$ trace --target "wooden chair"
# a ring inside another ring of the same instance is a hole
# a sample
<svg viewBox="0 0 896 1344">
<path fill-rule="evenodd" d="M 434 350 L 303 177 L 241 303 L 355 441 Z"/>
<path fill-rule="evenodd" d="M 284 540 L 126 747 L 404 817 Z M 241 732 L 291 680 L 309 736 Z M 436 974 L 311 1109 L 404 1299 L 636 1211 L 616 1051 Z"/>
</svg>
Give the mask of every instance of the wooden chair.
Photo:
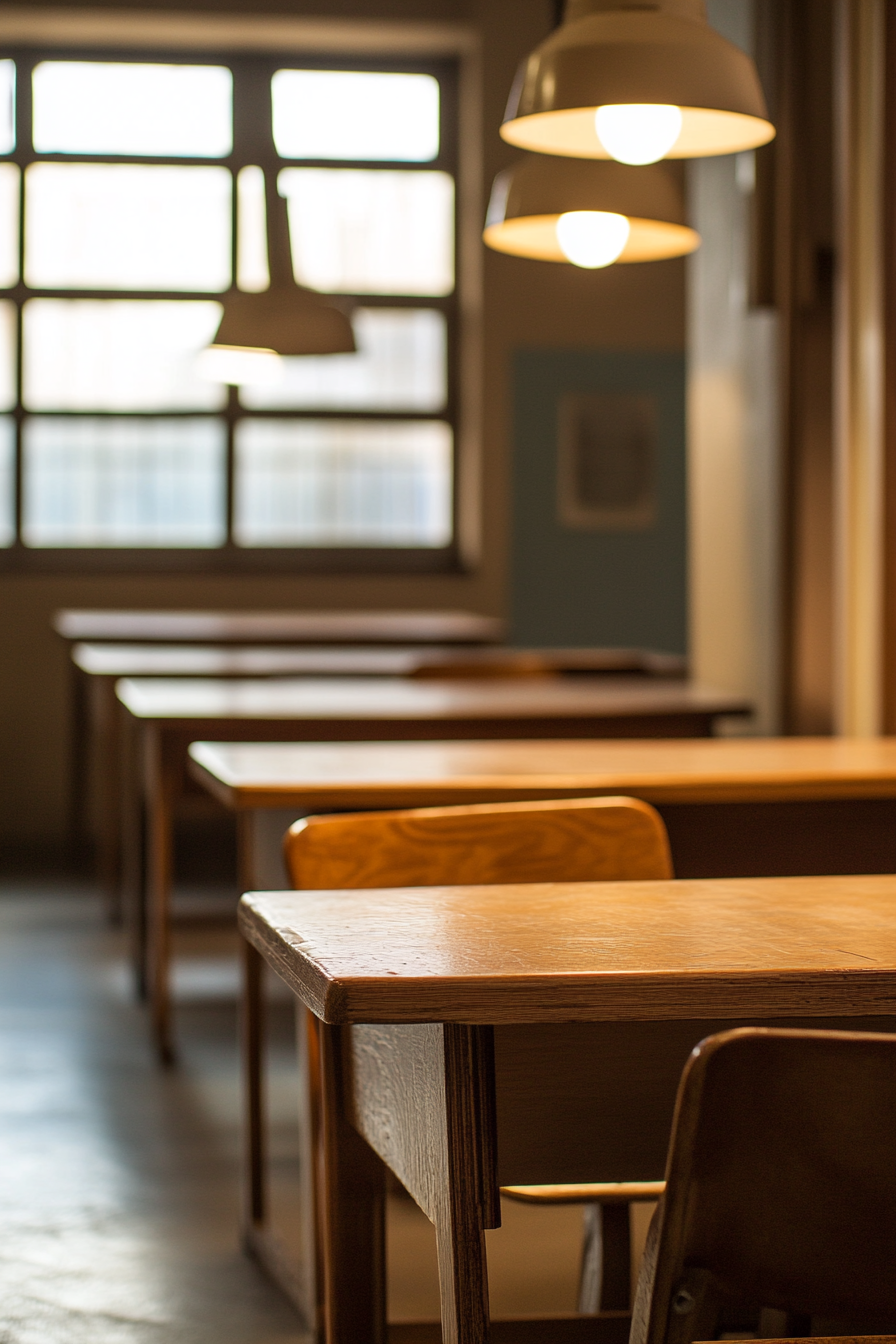
<svg viewBox="0 0 896 1344">
<path fill-rule="evenodd" d="M 649 804 L 628 797 L 461 806 L 310 817 L 296 822 L 285 837 L 286 866 L 295 888 L 323 889 L 598 880 L 663 880 L 673 876 L 668 838 L 661 818 Z M 659 1182 L 504 1188 L 505 1196 L 533 1203 L 585 1203 L 585 1232 L 578 1305 L 583 1314 L 631 1308 L 630 1204 L 658 1199 L 663 1187 Z"/>
<path fill-rule="evenodd" d="M 653 1219 L 637 1290 L 630 1344 L 681 1344 L 712 1339 L 724 1331 L 752 1329 L 742 1312 L 763 1310 L 759 1336 L 864 1333 L 896 1330 L 896 1035 L 743 1028 L 707 1038 L 691 1055 L 680 1084 L 668 1160 L 666 1192 Z"/>
</svg>

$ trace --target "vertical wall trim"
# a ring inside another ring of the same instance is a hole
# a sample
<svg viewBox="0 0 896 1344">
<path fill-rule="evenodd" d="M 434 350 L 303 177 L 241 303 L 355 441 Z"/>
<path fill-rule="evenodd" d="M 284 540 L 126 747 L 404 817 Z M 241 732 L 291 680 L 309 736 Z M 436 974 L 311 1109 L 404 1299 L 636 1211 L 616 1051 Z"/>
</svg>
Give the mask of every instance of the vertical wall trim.
<svg viewBox="0 0 896 1344">
<path fill-rule="evenodd" d="M 839 261 L 835 310 L 834 371 L 835 542 L 835 728 L 842 735 L 875 736 L 882 730 L 883 582 L 883 394 L 883 189 L 885 0 L 840 0 L 837 37 L 836 198 Z"/>
</svg>

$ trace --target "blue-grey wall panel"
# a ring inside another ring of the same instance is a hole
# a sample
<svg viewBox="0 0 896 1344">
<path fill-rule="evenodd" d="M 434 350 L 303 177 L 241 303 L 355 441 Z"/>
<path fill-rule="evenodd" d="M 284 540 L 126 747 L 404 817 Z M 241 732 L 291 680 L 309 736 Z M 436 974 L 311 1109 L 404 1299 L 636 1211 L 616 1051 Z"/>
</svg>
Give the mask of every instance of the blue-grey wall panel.
<svg viewBox="0 0 896 1344">
<path fill-rule="evenodd" d="M 583 350 L 523 350 L 516 353 L 514 364 L 513 533 L 511 587 L 512 637 L 516 643 L 536 645 L 642 646 L 682 653 L 687 652 L 686 549 L 685 358 L 680 353 Z M 575 528 L 561 524 L 558 506 L 558 426 L 561 402 L 572 394 L 626 394 L 652 398 L 656 407 L 656 515 L 650 524 L 629 530 Z"/>
</svg>

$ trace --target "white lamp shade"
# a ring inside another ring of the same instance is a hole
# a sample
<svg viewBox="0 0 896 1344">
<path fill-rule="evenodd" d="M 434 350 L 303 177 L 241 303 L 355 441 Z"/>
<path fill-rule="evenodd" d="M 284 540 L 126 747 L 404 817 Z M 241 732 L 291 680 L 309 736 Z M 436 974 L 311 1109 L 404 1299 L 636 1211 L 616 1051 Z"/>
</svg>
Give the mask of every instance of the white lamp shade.
<svg viewBox="0 0 896 1344">
<path fill-rule="evenodd" d="M 757 71 L 748 55 L 721 36 L 708 23 L 702 0 L 570 0 L 566 20 L 528 57 L 512 90 L 500 135 L 511 144 L 542 153 L 583 158 L 611 157 L 597 133 L 597 108 L 637 105 L 668 105 L 681 112 L 681 131 L 665 157 L 689 158 L 737 152 L 763 144 L 774 137 Z"/>
<path fill-rule="evenodd" d="M 622 263 L 667 259 L 688 254 L 700 245 L 699 235 L 687 225 L 682 195 L 671 171 L 658 164 L 635 168 L 610 161 L 582 162 L 540 155 L 528 157 L 495 178 L 483 239 L 490 248 L 507 254 L 539 260 L 567 263 L 571 260 L 561 246 L 557 226 L 560 216 L 574 212 L 597 212 L 624 216 L 630 225 L 627 241 L 617 260 Z"/>
</svg>

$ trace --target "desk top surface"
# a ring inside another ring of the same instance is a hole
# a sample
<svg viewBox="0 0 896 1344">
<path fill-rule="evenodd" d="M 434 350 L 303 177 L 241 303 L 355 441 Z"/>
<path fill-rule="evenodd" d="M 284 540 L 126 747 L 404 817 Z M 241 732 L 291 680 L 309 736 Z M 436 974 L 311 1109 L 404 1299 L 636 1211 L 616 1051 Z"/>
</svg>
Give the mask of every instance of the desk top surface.
<svg viewBox="0 0 896 1344">
<path fill-rule="evenodd" d="M 574 648 L 520 649 L 497 646 L 470 647 L 427 645 L 358 646 L 201 644 L 105 643 L 78 643 L 73 644 L 70 654 L 75 665 L 89 675 L 105 677 L 180 676 L 243 676 L 336 675 L 451 676 L 498 675 L 539 676 L 563 673 L 639 674 L 682 678 L 688 672 L 684 658 L 635 649 Z"/>
<path fill-rule="evenodd" d="M 749 704 L 742 698 L 684 681 L 635 677 L 584 676 L 572 678 L 475 678 L 439 681 L 396 678 L 210 679 L 126 678 L 117 683 L 117 696 L 135 717 L 155 721 L 200 721 L 204 719 L 332 719 L 364 721 L 488 719 L 499 720 L 620 717 L 677 714 L 735 714 L 749 712 Z"/>
<path fill-rule="evenodd" d="M 738 739 L 589 740 L 303 744 L 195 743 L 190 746 L 193 773 L 227 805 L 235 808 L 420 806 L 577 795 L 631 793 L 653 802 L 747 802 L 896 796 L 896 739 L 742 738 Z"/>
<path fill-rule="evenodd" d="M 490 643 L 503 638 L 504 622 L 497 618 L 461 611 L 259 611 L 63 609 L 54 615 L 53 629 L 68 640 L 101 641 L 220 643 L 303 643 L 443 643 Z"/>
<path fill-rule="evenodd" d="M 239 914 L 242 930 L 315 1014 L 329 1022 L 450 1021 L 496 1023 L 674 1018 L 868 1015 L 896 1012 L 896 876 L 861 876 L 656 882 L 552 884 L 322 892 L 253 893 L 243 897 Z"/>
</svg>

